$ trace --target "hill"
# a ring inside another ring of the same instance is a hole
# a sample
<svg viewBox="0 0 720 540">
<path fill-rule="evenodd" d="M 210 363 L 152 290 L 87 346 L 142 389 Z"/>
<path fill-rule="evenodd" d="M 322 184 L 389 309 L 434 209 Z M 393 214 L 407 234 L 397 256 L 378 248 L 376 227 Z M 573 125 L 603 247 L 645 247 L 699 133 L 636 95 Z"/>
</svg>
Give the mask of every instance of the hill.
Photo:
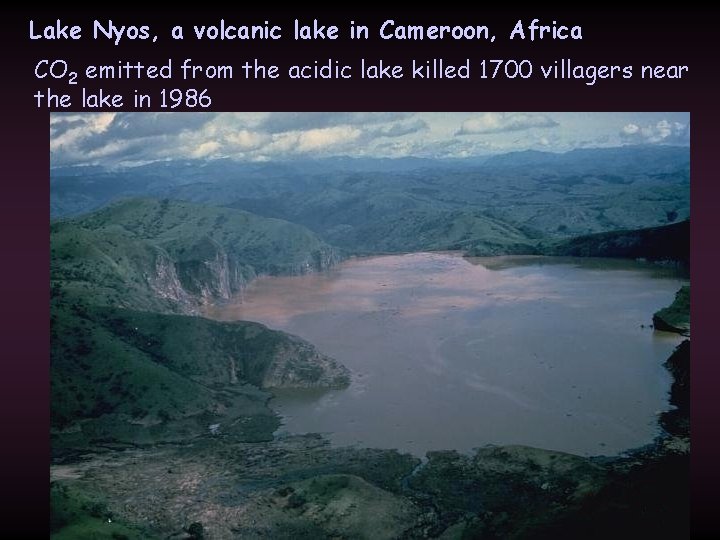
<svg viewBox="0 0 720 540">
<path fill-rule="evenodd" d="M 350 382 L 347 370 L 303 340 L 252 322 L 220 323 L 197 317 L 161 314 L 66 303 L 56 298 L 51 315 L 51 387 L 53 447 L 57 453 L 67 446 L 74 447 L 100 443 L 147 443 L 165 440 L 184 440 L 207 434 L 210 425 L 218 424 L 215 431 L 244 440 L 267 440 L 280 423 L 265 405 L 271 394 L 259 389 L 323 387 L 344 387 Z"/>
<path fill-rule="evenodd" d="M 547 245 L 541 245 L 540 249 L 543 254 L 590 257 L 607 257 L 640 258 L 656 261 L 670 260 L 690 264 L 690 221 L 686 220 L 679 223 L 658 227 L 647 228 L 638 230 L 624 230 L 583 236 Z"/>
<path fill-rule="evenodd" d="M 197 317 L 176 316 L 169 313 L 197 313 L 204 303 L 228 298 L 258 274 L 297 274 L 325 268 L 337 260 L 338 253 L 301 226 L 240 211 L 164 200 L 140 199 L 123 201 L 86 216 L 51 224 L 51 387 L 53 450 L 58 452 L 100 443 L 145 443 L 170 440 L 186 440 L 208 432 L 210 424 L 243 440 L 269 439 L 279 422 L 265 404 L 271 396 L 264 389 L 283 387 L 338 387 L 350 383 L 347 370 L 300 339 L 251 322 L 221 323 Z"/>
<path fill-rule="evenodd" d="M 338 253 L 306 228 L 280 220 L 261 217 L 242 211 L 167 200 L 133 199 L 114 204 L 97 212 L 75 219 L 56 222 L 51 225 L 51 282 L 55 290 L 61 289 L 82 298 L 92 296 L 94 303 L 146 310 L 183 312 L 195 312 L 199 306 L 210 301 L 229 298 L 259 274 L 300 274 L 327 268 L 339 259 Z"/>
</svg>

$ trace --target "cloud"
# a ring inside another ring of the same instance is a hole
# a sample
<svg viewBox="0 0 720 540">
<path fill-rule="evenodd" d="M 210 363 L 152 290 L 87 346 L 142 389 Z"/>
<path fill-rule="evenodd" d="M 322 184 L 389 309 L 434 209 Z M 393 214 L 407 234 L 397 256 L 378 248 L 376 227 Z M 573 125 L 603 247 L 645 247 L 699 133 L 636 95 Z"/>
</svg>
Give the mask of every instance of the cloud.
<svg viewBox="0 0 720 540">
<path fill-rule="evenodd" d="M 482 141 L 452 138 L 438 141 L 391 139 L 376 145 L 375 152 L 380 156 L 392 158 L 410 156 L 439 159 L 461 158 L 485 154 L 496 149 L 493 144 L 486 141 Z"/>
<path fill-rule="evenodd" d="M 629 123 L 624 126 L 619 133 L 621 140 L 627 143 L 634 144 L 689 144 L 690 138 L 690 123 L 673 122 L 663 119 L 654 124 L 643 126 L 633 123 Z"/>
<path fill-rule="evenodd" d="M 221 144 L 216 141 L 207 141 L 200 144 L 190 153 L 190 157 L 197 158 L 205 158 L 211 156 L 217 152 L 221 148 Z"/>
<path fill-rule="evenodd" d="M 300 152 L 305 152 L 323 150 L 341 145 L 357 140 L 362 133 L 359 129 L 347 126 L 338 126 L 318 129 L 313 129 L 301 132 L 298 137 L 296 150 Z"/>
<path fill-rule="evenodd" d="M 544 115 L 539 114 L 521 113 L 504 113 L 488 112 L 476 117 L 467 119 L 462 123 L 460 128 L 455 134 L 460 135 L 487 134 L 501 133 L 515 131 L 521 131 L 533 128 L 550 128 L 558 126 L 558 122 Z"/>
<path fill-rule="evenodd" d="M 412 117 L 412 113 L 392 112 L 375 113 L 371 112 L 278 112 L 269 114 L 256 126 L 259 130 L 271 133 L 279 133 L 338 126 L 342 125 L 363 126 L 404 120 Z"/>
<path fill-rule="evenodd" d="M 425 121 L 419 118 L 413 120 L 408 122 L 399 122 L 366 131 L 367 135 L 373 138 L 378 137 L 399 137 L 415 133 L 429 129 L 429 127 Z"/>
<path fill-rule="evenodd" d="M 246 161 L 325 157 L 335 155 L 351 156 L 453 158 L 529 149 L 564 151 L 579 147 L 657 142 L 689 144 L 689 116 L 679 113 L 553 113 L 553 118 L 541 113 L 481 113 L 333 112 L 171 113 L 108 113 L 52 113 L 49 119 L 51 166 L 74 165 L 132 166 L 153 161 L 191 158 L 206 159 L 228 158 Z M 548 129 L 559 125 L 562 120 L 562 129 Z"/>
<path fill-rule="evenodd" d="M 83 147 L 87 150 L 98 148 L 114 140 L 129 140 L 180 134 L 184 131 L 192 131 L 200 129 L 216 117 L 218 113 L 117 113 L 101 133 L 94 137 L 88 138 L 83 142 Z"/>
<path fill-rule="evenodd" d="M 65 119 L 59 119 L 51 123 L 50 128 L 50 134 L 51 138 L 58 138 L 68 131 L 77 128 L 83 128 L 86 124 L 86 120 L 82 118 L 71 118 Z"/>
<path fill-rule="evenodd" d="M 245 129 L 236 131 L 232 131 L 226 134 L 224 140 L 229 147 L 234 148 L 239 151 L 246 151 L 258 149 L 267 144 L 271 141 L 271 137 L 266 134 Z"/>
<path fill-rule="evenodd" d="M 314 155 L 321 156 L 339 152 L 352 155 L 363 155 L 380 140 L 390 138 L 402 138 L 428 129 L 428 123 L 411 113 L 388 112 L 384 113 L 354 112 L 335 113 L 316 113 L 110 113 L 106 115 L 85 115 L 55 114 L 50 119 L 51 159 L 54 166 L 74 163 L 132 165 L 160 159 L 191 158 L 280 159 L 298 155 Z"/>
<path fill-rule="evenodd" d="M 87 114 L 53 115 L 50 124 L 50 148 L 51 156 L 58 157 L 61 164 L 82 161 L 83 155 L 79 148 L 83 142 L 103 133 L 114 118 L 116 113 L 91 113 Z"/>
</svg>

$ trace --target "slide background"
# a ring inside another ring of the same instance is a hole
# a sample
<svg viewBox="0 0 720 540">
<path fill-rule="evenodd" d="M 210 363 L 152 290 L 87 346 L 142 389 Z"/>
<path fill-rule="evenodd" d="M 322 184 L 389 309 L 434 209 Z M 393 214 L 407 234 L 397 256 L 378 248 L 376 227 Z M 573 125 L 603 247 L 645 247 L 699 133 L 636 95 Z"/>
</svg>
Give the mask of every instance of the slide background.
<svg viewBox="0 0 720 540">
<path fill-rule="evenodd" d="M 49 397 L 49 254 L 48 109 L 36 109 L 33 94 L 48 85 L 34 78 L 33 70 L 37 60 L 60 58 L 85 63 L 110 63 L 121 58 L 151 63 L 191 58 L 198 63 L 237 63 L 255 58 L 281 66 L 330 58 L 357 65 L 361 57 L 406 64 L 412 59 L 442 58 L 457 63 L 468 58 L 528 58 L 538 63 L 567 57 L 580 64 L 688 64 L 690 73 L 682 80 L 602 80 L 590 87 L 579 81 L 514 80 L 350 81 L 202 81 L 213 96 L 213 111 L 288 110 L 338 110 L 385 111 L 389 110 L 552 111 L 678 110 L 691 112 L 692 215 L 693 419 L 692 479 L 693 530 L 699 535 L 719 528 L 716 522 L 720 411 L 717 398 L 720 367 L 714 341 L 718 294 L 720 190 L 717 179 L 719 114 L 716 19 L 713 12 L 630 11 L 568 12 L 537 8 L 532 11 L 409 12 L 400 11 L 312 13 L 299 8 L 294 12 L 219 11 L 215 13 L 147 12 L 72 12 L 59 7 L 52 12 L 7 12 L 2 29 L 3 70 L 2 189 L 0 216 L 2 276 L 0 282 L 2 345 L 2 460 L 3 533 L 16 538 L 48 534 Z M 455 41 L 384 41 L 376 37 L 366 41 L 300 42 L 285 38 L 277 42 L 199 42 L 194 39 L 174 43 L 167 37 L 173 24 L 216 24 L 221 17 L 240 25 L 266 19 L 290 29 L 295 16 L 308 23 L 315 17 L 328 24 L 344 25 L 351 19 L 376 29 L 384 19 L 393 18 L 400 24 L 487 24 L 499 35 L 495 43 Z M 583 26 L 583 41 L 508 41 L 507 36 L 518 18 Z M 91 39 L 92 19 L 111 19 L 117 24 L 147 24 L 161 36 L 156 44 L 126 41 L 119 46 Z M 29 18 L 45 25 L 60 17 L 64 23 L 83 25 L 84 38 L 77 42 L 30 41 L 28 37 Z M 131 94 L 134 81 L 115 81 L 111 87 Z M 160 80 L 153 93 L 168 83 Z"/>
</svg>

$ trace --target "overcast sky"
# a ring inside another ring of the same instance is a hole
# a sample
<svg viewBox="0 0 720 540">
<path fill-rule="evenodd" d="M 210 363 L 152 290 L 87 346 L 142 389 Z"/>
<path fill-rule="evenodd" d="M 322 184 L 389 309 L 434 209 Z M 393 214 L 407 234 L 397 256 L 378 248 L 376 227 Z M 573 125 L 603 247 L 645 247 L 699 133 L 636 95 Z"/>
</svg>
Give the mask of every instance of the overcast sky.
<svg viewBox="0 0 720 540">
<path fill-rule="evenodd" d="M 79 164 L 130 165 L 165 159 L 214 158 L 226 157 L 253 161 L 338 156 L 459 158 L 531 149 L 557 152 L 586 147 L 617 146 L 627 144 L 689 144 L 689 113 L 557 113 L 509 113 L 487 112 L 465 113 L 351 113 L 292 113 L 57 113 L 50 116 L 50 149 L 52 166 Z"/>
</svg>

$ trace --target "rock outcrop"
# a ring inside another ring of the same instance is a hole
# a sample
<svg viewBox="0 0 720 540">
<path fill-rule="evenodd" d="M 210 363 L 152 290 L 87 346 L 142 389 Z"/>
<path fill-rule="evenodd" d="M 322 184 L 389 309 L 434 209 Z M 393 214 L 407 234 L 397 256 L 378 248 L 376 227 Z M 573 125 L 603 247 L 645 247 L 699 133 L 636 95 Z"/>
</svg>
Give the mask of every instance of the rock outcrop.
<svg viewBox="0 0 720 540">
<path fill-rule="evenodd" d="M 309 343 L 295 336 L 286 336 L 290 338 L 276 346 L 272 361 L 265 373 L 262 380 L 261 387 L 268 389 L 291 388 L 343 388 L 350 384 L 350 371 L 335 360 L 320 353 Z"/>
<path fill-rule="evenodd" d="M 687 336 L 690 335 L 690 286 L 683 286 L 676 294 L 674 301 L 670 306 L 662 309 L 655 313 L 653 317 L 653 325 L 658 330 L 672 332 Z"/>
</svg>

